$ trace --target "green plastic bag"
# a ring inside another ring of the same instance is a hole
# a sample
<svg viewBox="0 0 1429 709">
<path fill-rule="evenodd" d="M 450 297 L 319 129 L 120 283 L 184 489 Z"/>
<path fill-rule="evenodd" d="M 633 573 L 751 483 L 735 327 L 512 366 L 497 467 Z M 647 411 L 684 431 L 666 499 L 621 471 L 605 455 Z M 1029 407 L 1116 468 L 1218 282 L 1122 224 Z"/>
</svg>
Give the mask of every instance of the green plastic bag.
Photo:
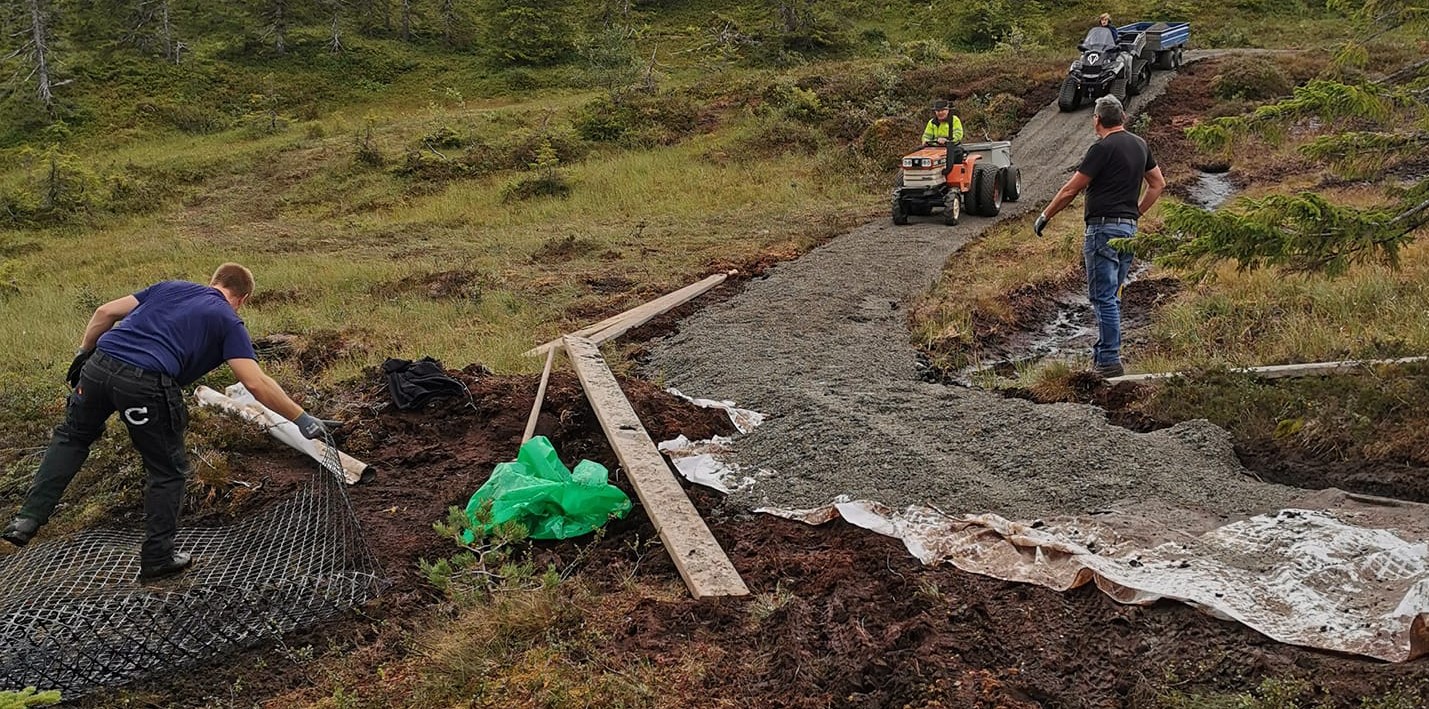
<svg viewBox="0 0 1429 709">
<path fill-rule="evenodd" d="M 566 539 L 583 535 L 603 526 L 612 517 L 623 518 L 632 507 L 629 497 L 620 489 L 608 483 L 608 472 L 605 466 L 583 459 L 572 472 L 563 465 L 549 440 L 543 436 L 537 436 L 522 445 L 515 461 L 498 464 L 488 480 L 470 499 L 466 512 L 473 518 L 487 501 L 491 501 L 490 522 L 478 523 L 487 534 L 498 526 L 513 521 L 523 525 L 533 539 Z M 474 539 L 468 531 L 466 542 L 471 543 Z"/>
</svg>

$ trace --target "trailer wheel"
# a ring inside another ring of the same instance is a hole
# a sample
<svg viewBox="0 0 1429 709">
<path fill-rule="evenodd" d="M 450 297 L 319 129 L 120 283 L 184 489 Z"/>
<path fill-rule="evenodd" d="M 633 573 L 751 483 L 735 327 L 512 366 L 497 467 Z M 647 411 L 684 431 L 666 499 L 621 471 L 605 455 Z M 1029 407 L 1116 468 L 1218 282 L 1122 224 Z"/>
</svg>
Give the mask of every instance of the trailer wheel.
<svg viewBox="0 0 1429 709">
<path fill-rule="evenodd" d="M 1005 200 L 1011 202 L 1017 202 L 1020 198 L 1020 168 L 1013 166 L 1006 169 L 1005 174 L 1005 182 L 1003 195 Z"/>
<path fill-rule="evenodd" d="M 1173 50 L 1173 55 L 1172 67 L 1178 69 L 1184 65 L 1183 48 L 1179 47 Z"/>
<path fill-rule="evenodd" d="M 1064 81 L 1059 92 L 1058 101 L 1059 110 L 1066 112 L 1076 110 L 1080 105 L 1080 92 L 1075 78 L 1069 76 Z"/>
<path fill-rule="evenodd" d="M 1002 203 L 1003 189 L 1003 179 L 1000 169 L 992 165 L 985 165 L 979 164 L 974 170 L 973 190 L 975 197 L 975 209 L 977 214 L 988 217 L 993 217 L 999 214 Z"/>
<path fill-rule="evenodd" d="M 1161 70 L 1170 70 L 1175 68 L 1175 50 L 1160 50 L 1155 53 L 1154 68 Z"/>
</svg>

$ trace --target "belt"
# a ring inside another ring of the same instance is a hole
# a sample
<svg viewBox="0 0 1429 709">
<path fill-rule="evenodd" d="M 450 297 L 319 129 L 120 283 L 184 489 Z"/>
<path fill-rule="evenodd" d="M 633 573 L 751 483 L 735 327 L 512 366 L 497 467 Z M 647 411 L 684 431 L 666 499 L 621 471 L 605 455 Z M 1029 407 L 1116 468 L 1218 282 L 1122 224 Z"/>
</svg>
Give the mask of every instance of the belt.
<svg viewBox="0 0 1429 709">
<path fill-rule="evenodd" d="M 124 374 L 138 378 L 146 378 L 162 382 L 167 379 L 167 375 L 147 370 L 122 361 L 100 350 L 96 350 L 90 361 L 112 373 Z"/>
<path fill-rule="evenodd" d="M 1137 219 L 1114 217 L 1087 217 L 1084 222 L 1088 225 L 1120 224 L 1137 225 Z"/>
</svg>

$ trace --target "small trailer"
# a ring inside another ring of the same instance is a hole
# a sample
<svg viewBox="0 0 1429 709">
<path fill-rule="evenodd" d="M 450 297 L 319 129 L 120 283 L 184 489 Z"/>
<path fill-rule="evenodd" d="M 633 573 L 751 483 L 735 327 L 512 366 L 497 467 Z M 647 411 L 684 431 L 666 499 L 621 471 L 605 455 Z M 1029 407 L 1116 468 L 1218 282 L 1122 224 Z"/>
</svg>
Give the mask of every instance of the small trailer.
<svg viewBox="0 0 1429 709">
<path fill-rule="evenodd" d="M 1169 70 L 1178 68 L 1182 65 L 1184 48 L 1189 39 L 1190 24 L 1186 22 L 1150 22 L 1144 21 L 1118 27 L 1119 40 L 1123 43 L 1134 40 L 1134 35 L 1140 34 L 1144 36 L 1144 41 L 1140 55 L 1141 59 L 1147 61 L 1154 69 Z"/>
</svg>

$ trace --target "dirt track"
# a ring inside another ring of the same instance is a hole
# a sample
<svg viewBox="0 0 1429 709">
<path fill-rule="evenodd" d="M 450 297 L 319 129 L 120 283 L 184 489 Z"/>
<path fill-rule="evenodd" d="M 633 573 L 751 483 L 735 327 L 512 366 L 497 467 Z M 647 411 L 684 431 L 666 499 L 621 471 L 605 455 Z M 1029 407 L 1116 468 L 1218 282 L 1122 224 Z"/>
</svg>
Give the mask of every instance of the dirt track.
<svg viewBox="0 0 1429 709">
<path fill-rule="evenodd" d="M 1224 430 L 1196 422 L 1146 435 L 1108 424 L 1100 409 L 1075 405 L 1040 406 L 983 392 L 920 381 L 915 352 L 909 343 L 906 305 L 936 278 L 948 257 L 993 222 L 971 217 L 955 228 L 927 219 L 903 228 L 881 220 L 864 226 L 750 284 L 741 294 L 683 321 L 680 332 L 652 346 L 646 373 L 692 395 L 730 399 L 772 415 L 769 423 L 738 442 L 740 464 L 773 472 L 731 504 L 815 507 L 842 493 L 895 505 L 928 502 L 949 513 L 993 512 L 1017 518 L 1119 509 L 1147 500 L 1188 510 L 1183 529 L 1284 505 L 1296 491 L 1253 481 L 1236 461 Z M 1034 117 L 1013 141 L 1014 161 L 1022 167 L 1023 201 L 1005 205 L 1000 220 L 1041 208 L 1061 186 L 1094 138 L 1089 109 L 1062 115 L 1053 104 Z M 1148 90 L 1128 104 L 1133 113 L 1163 90 L 1171 74 L 1159 71 Z M 1058 220 L 1076 220 L 1069 211 Z"/>
</svg>

